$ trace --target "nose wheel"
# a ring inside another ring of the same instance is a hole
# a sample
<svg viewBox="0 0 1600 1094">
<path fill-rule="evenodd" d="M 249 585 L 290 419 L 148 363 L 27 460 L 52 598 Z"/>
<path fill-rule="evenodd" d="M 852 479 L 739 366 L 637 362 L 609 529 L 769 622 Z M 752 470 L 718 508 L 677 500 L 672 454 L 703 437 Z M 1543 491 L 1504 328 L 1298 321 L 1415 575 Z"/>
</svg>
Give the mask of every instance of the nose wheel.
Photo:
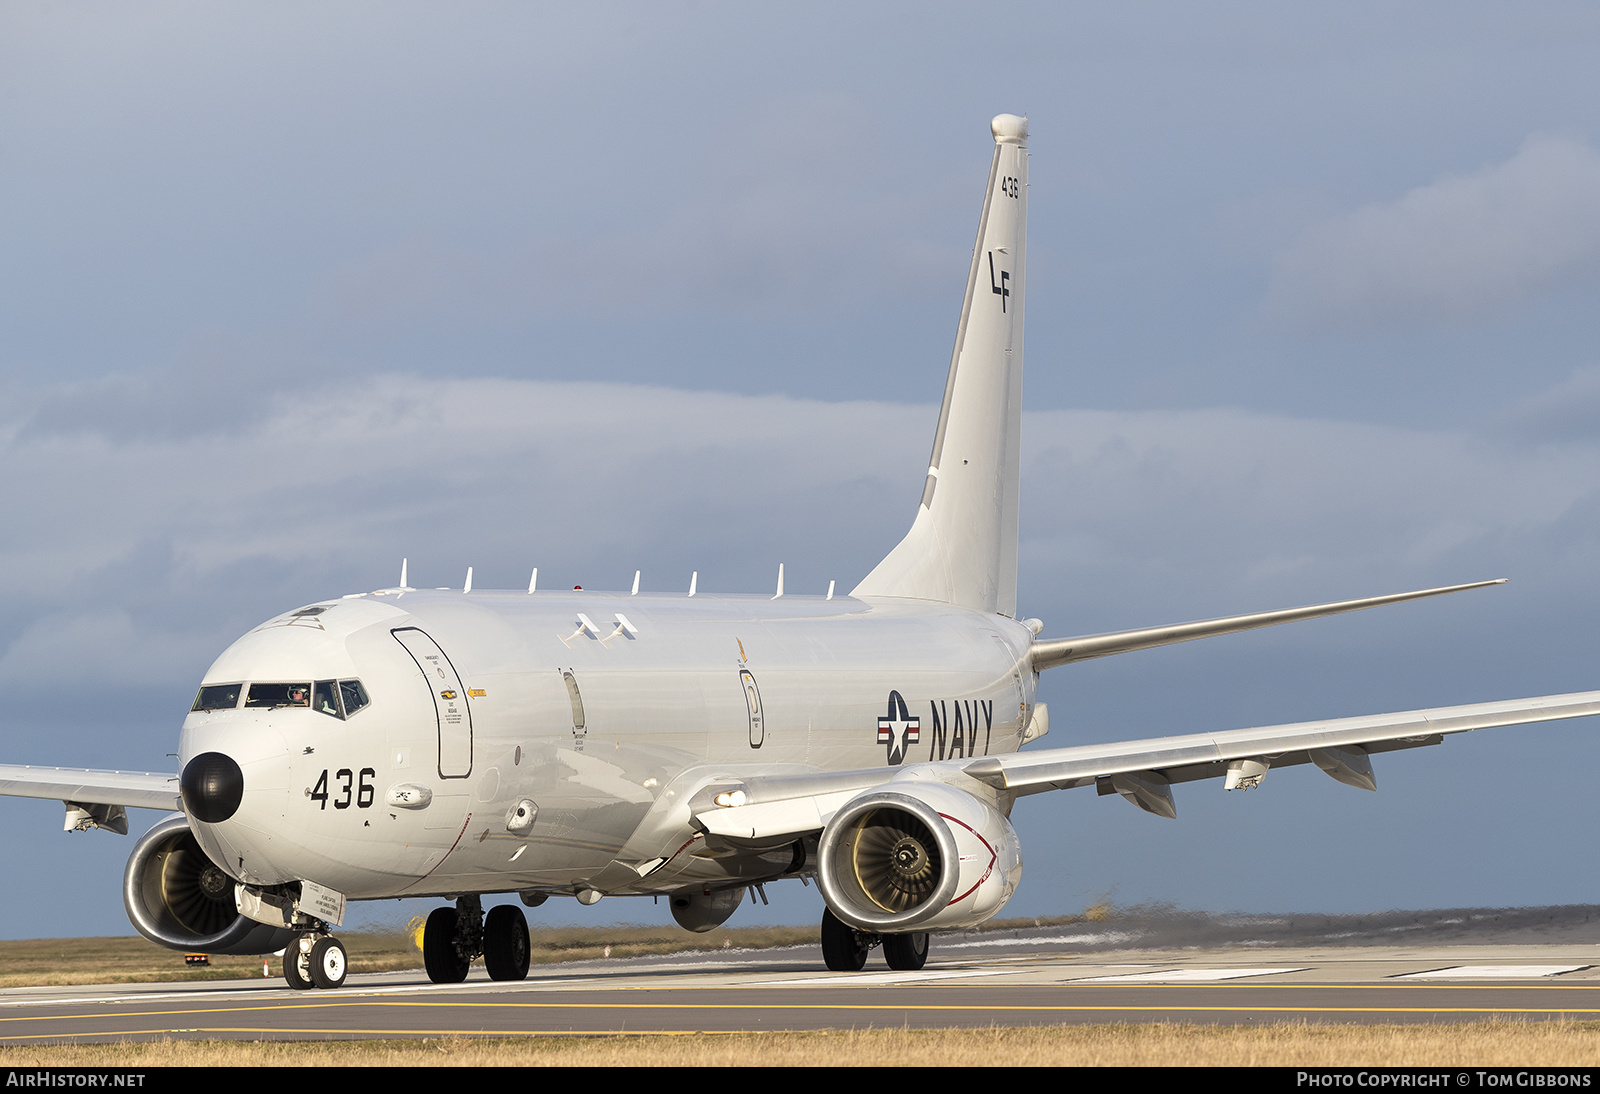
<svg viewBox="0 0 1600 1094">
<path fill-rule="evenodd" d="M 299 936 L 285 951 L 283 969 L 285 979 L 289 987 L 300 991 L 314 988 L 331 989 L 341 987 L 345 982 L 348 969 L 347 951 L 341 942 L 332 936 L 304 934 Z"/>
</svg>

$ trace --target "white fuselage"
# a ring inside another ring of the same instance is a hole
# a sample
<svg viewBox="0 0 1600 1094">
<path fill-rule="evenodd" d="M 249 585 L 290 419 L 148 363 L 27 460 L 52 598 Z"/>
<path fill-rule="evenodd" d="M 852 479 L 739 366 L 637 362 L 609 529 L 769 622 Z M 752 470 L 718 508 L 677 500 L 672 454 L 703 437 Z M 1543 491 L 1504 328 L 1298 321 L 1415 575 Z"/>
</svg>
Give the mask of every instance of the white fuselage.
<svg viewBox="0 0 1600 1094">
<path fill-rule="evenodd" d="M 713 597 L 387 590 L 328 602 L 276 618 L 239 639 L 206 673 L 204 685 L 358 680 L 371 702 L 345 719 L 293 704 L 191 712 L 182 729 L 178 768 L 206 751 L 230 755 L 244 773 L 244 797 L 233 817 L 191 826 L 208 855 L 250 885 L 310 880 L 354 899 L 522 890 L 660 894 L 697 882 L 753 881 L 778 875 L 792 859 L 789 848 L 746 854 L 707 846 L 690 822 L 689 798 L 736 767 L 739 777 L 862 769 L 1017 750 L 1033 703 L 1036 677 L 1028 667 L 1029 630 L 1011 619 L 908 598 Z M 507 826 L 520 801 L 537 807 L 531 830 Z"/>
</svg>

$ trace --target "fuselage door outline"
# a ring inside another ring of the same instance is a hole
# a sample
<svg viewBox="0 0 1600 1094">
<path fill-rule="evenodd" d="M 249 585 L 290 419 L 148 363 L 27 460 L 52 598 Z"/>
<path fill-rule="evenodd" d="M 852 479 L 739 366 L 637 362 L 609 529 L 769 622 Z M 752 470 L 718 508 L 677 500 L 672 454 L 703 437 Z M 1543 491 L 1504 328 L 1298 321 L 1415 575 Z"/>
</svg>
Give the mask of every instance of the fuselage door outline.
<svg viewBox="0 0 1600 1094">
<path fill-rule="evenodd" d="M 569 669 L 562 669 L 562 677 L 569 699 L 571 709 L 572 729 L 575 751 L 583 751 L 587 731 L 584 707 L 580 689 L 573 672 Z"/>
<path fill-rule="evenodd" d="M 466 691 L 453 664 L 436 642 L 420 628 L 408 627 L 391 630 L 393 636 L 411 656 L 421 672 L 433 702 L 436 717 L 438 752 L 438 774 L 441 779 L 465 778 L 471 775 L 473 764 L 473 735 L 471 714 Z"/>
<path fill-rule="evenodd" d="M 752 749 L 759 749 L 764 742 L 764 718 L 759 691 L 752 673 L 747 669 L 740 669 L 741 686 L 745 696 L 749 718 L 749 744 Z"/>
</svg>

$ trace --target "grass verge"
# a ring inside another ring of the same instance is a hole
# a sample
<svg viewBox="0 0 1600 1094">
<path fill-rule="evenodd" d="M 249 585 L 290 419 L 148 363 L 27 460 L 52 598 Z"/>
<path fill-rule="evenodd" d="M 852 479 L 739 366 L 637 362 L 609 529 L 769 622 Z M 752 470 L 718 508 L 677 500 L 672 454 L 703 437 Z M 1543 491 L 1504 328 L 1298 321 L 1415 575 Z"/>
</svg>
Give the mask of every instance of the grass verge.
<svg viewBox="0 0 1600 1094">
<path fill-rule="evenodd" d="M 1549 1021 L 1373 1026 L 1290 1024 L 1255 1026 L 1153 1025 L 1058 1026 L 1014 1029 L 874 1030 L 767 1033 L 611 1036 L 297 1042 L 174 1041 L 94 1045 L 0 1047 L 0 1067 L 90 1067 L 134 1071 L 147 1067 L 244 1066 L 576 1066 L 930 1066 L 1410 1066 L 1591 1067 L 1600 1065 L 1600 1024 Z"/>
</svg>

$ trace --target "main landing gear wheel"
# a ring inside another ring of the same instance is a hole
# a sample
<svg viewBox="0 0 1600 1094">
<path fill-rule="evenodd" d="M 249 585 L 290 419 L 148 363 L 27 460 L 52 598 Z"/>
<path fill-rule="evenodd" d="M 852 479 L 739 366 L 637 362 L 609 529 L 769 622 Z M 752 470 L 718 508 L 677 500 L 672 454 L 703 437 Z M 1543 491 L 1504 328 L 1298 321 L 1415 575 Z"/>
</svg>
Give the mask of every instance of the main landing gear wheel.
<svg viewBox="0 0 1600 1094">
<path fill-rule="evenodd" d="M 929 935 L 925 932 L 916 933 L 885 935 L 883 939 L 883 952 L 890 969 L 905 971 L 915 971 L 923 968 L 927 959 L 929 948 Z"/>
<path fill-rule="evenodd" d="M 310 974 L 308 955 L 301 950 L 298 937 L 285 948 L 283 959 L 283 969 L 284 977 L 289 987 L 296 990 L 308 990 L 315 986 Z"/>
<path fill-rule="evenodd" d="M 521 909 L 509 904 L 493 907 L 486 915 L 483 941 L 485 966 L 491 978 L 497 981 L 519 981 L 525 979 L 530 965 L 530 945 L 526 919 Z"/>
<path fill-rule="evenodd" d="M 456 944 L 458 915 L 456 908 L 442 907 L 430 913 L 424 926 L 423 951 L 425 968 L 431 981 L 435 983 L 461 983 L 467 978 L 471 959 L 461 957 Z"/>
<path fill-rule="evenodd" d="M 863 934 L 842 922 L 829 909 L 824 912 L 821 928 L 821 943 L 825 964 L 831 971 L 858 971 L 864 968 L 870 945 Z"/>
<path fill-rule="evenodd" d="M 348 963 L 346 950 L 336 938 L 325 936 L 314 943 L 309 955 L 310 975 L 317 988 L 330 989 L 341 987 L 345 981 Z"/>
</svg>

